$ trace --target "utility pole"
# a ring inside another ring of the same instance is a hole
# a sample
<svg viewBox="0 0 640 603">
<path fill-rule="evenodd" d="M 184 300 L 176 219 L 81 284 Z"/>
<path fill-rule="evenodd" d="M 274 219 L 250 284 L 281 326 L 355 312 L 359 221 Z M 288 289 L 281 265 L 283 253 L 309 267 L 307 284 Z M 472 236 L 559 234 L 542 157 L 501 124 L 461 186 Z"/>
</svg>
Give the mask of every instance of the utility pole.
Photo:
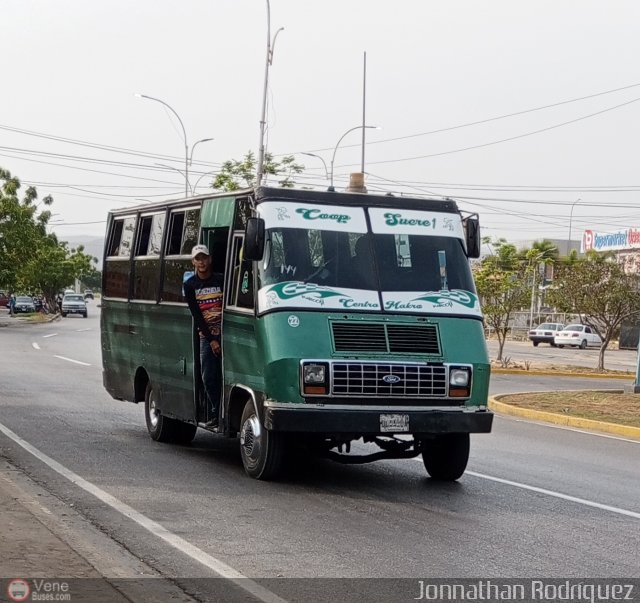
<svg viewBox="0 0 640 603">
<path fill-rule="evenodd" d="M 256 177 L 256 186 L 260 186 L 262 182 L 264 168 L 265 152 L 265 143 L 267 103 L 269 69 L 273 61 L 273 52 L 277 36 L 284 28 L 280 27 L 271 41 L 270 14 L 270 7 L 269 0 L 266 0 L 267 6 L 267 42 L 265 68 L 262 108 L 260 124 L 260 133 Z"/>
</svg>

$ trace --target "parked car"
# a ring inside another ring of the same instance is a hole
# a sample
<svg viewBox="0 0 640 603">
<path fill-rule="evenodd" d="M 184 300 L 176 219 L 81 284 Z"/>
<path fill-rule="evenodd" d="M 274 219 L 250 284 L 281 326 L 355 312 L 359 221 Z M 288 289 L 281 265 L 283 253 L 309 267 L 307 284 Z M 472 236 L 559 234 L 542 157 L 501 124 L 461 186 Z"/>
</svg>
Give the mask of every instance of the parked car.
<svg viewBox="0 0 640 603">
<path fill-rule="evenodd" d="M 74 294 L 66 294 L 62 301 L 61 312 L 62 317 L 66 317 L 69 314 L 79 314 L 86 318 L 88 317 L 86 301 L 82 294 L 72 293 Z"/>
<path fill-rule="evenodd" d="M 601 347 L 602 341 L 599 335 L 593 331 L 591 327 L 579 324 L 567 325 L 554 339 L 554 343 L 559 347 L 570 346 L 578 347 L 584 349 L 590 346 Z"/>
<path fill-rule="evenodd" d="M 548 343 L 552 346 L 555 347 L 554 339 L 564 327 L 564 325 L 560 323 L 542 323 L 529 331 L 528 338 L 533 342 L 533 346 L 538 346 L 539 343 Z"/>
<path fill-rule="evenodd" d="M 9 297 L 4 291 L 0 291 L 0 307 L 7 307 L 9 303 Z"/>
<path fill-rule="evenodd" d="M 90 289 L 85 289 L 84 294 L 85 299 L 89 299 L 93 300 L 94 298 L 94 294 L 92 290 Z"/>
<path fill-rule="evenodd" d="M 17 296 L 15 301 L 14 312 L 17 313 L 32 313 L 37 312 L 32 297 L 26 296 Z"/>
</svg>

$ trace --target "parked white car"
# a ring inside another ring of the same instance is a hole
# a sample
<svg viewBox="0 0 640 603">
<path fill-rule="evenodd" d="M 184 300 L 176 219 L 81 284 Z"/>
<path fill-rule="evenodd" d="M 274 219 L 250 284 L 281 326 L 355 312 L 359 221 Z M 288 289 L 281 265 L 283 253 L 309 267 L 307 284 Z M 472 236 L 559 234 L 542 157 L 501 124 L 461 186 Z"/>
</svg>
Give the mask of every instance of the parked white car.
<svg viewBox="0 0 640 603">
<path fill-rule="evenodd" d="M 584 349 L 590 346 L 600 347 L 602 343 L 600 336 L 593 331 L 589 326 L 578 324 L 573 324 L 565 327 L 559 334 L 555 336 L 554 341 L 555 345 L 561 348 L 565 346 L 572 346 Z"/>
<path fill-rule="evenodd" d="M 555 347 L 555 343 L 554 338 L 563 330 L 564 325 L 560 323 L 542 323 L 528 332 L 528 337 L 533 343 L 533 347 L 538 346 L 539 343 L 543 342 Z"/>
</svg>

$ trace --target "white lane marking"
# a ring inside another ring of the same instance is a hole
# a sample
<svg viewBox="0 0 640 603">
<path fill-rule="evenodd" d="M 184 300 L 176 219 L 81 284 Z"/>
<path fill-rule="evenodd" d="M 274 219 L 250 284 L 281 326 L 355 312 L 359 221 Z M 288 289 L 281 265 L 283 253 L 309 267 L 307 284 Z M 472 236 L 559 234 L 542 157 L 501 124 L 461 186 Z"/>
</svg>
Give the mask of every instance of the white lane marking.
<svg viewBox="0 0 640 603">
<path fill-rule="evenodd" d="M 76 332 L 85 332 L 93 330 L 90 328 L 85 328 L 83 329 L 76 329 Z"/>
<path fill-rule="evenodd" d="M 465 473 L 472 476 L 534 492 L 544 494 L 553 497 L 584 505 L 590 507 L 630 517 L 636 519 L 640 519 L 640 513 L 596 502 L 550 490 L 533 486 L 484 474 L 471 471 L 466 471 Z"/>
<path fill-rule="evenodd" d="M 33 344 L 31 344 L 34 349 L 39 350 L 41 349 L 39 345 L 37 343 L 33 342 L 31 343 Z"/>
<path fill-rule="evenodd" d="M 210 555 L 184 539 L 174 534 L 158 523 L 152 520 L 90 482 L 84 479 L 33 446 L 0 422 L 0 431 L 49 467 L 76 485 L 161 539 L 206 567 L 232 582 L 239 588 L 249 593 L 259 600 L 268 603 L 287 603 L 286 601 L 233 568 L 222 561 Z"/>
<path fill-rule="evenodd" d="M 50 334 L 44 335 L 41 337 L 46 338 L 53 337 L 58 335 L 58 333 L 52 333 Z"/>
<path fill-rule="evenodd" d="M 640 513 L 576 497 L 558 492 L 537 487 L 526 484 L 467 470 L 465 474 L 510 486 L 547 495 L 553 497 L 595 508 L 619 514 L 637 519 L 640 519 Z M 412 458 L 412 460 L 422 462 L 421 456 Z"/>
<path fill-rule="evenodd" d="M 91 364 L 76 360 L 65 357 L 64 356 L 54 355 L 54 357 L 70 362 L 85 366 L 91 366 Z"/>
</svg>

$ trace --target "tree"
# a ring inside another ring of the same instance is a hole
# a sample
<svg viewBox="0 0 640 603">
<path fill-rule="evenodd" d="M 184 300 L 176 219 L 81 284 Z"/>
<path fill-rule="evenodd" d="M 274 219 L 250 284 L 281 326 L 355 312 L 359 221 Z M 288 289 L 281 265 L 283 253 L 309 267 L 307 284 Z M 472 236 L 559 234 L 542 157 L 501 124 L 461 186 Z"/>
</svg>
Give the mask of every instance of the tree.
<svg viewBox="0 0 640 603">
<path fill-rule="evenodd" d="M 211 185 L 213 189 L 225 191 L 233 191 L 242 188 L 249 188 L 255 186 L 257 166 L 255 157 L 252 151 L 248 151 L 244 158 L 240 161 L 236 160 L 229 160 L 224 162 L 220 171 L 216 176 Z M 295 162 L 295 158 L 291 155 L 283 157 L 280 161 L 276 161 L 271 153 L 266 153 L 262 173 L 280 177 L 279 184 L 285 188 L 292 188 L 295 183 L 293 176 L 300 173 L 304 170 L 304 166 Z"/>
<path fill-rule="evenodd" d="M 625 319 L 640 314 L 640 278 L 635 274 L 627 274 L 621 265 L 606 254 L 602 254 L 592 251 L 583 260 L 560 263 L 554 281 L 554 286 L 549 293 L 549 300 L 560 310 L 579 314 L 582 323 L 591 327 L 602 339 L 598 360 L 598 370 L 604 370 L 604 358 L 605 352 L 614 334 Z"/>
<path fill-rule="evenodd" d="M 52 213 L 47 208 L 54 202 L 50 196 L 43 198 L 41 204 L 37 202 L 38 196 L 35 187 L 28 187 L 21 200 L 19 196 L 21 186 L 20 181 L 7 171 L 0 168 L 0 251 L 0 284 L 11 291 L 42 292 L 51 300 L 60 289 L 86 274 L 91 274 L 95 269 L 93 265 L 97 260 L 84 253 L 82 247 L 75 249 L 69 249 L 66 243 L 58 241 L 55 235 L 45 232 Z"/>
<path fill-rule="evenodd" d="M 495 331 L 498 338 L 498 355 L 497 360 L 501 361 L 505 342 L 513 313 L 525 307 L 529 298 L 531 265 L 523 259 L 513 244 L 509 244 L 503 238 L 491 243 L 495 253 L 484 258 L 474 270 L 475 281 L 485 321 Z"/>
<path fill-rule="evenodd" d="M 50 211 L 46 210 L 38 211 L 37 192 L 34 187 L 27 188 L 22 199 L 19 198 L 21 184 L 18 178 L 13 177 L 9 171 L 0 168 L 0 181 L 3 181 L 0 190 L 0 284 L 12 291 L 16 290 L 18 283 L 18 273 L 26 255 L 36 246 L 39 239 L 46 235 L 46 226 L 51 215 Z M 49 206 L 54 201 L 49 195 L 42 200 L 43 206 Z"/>
<path fill-rule="evenodd" d="M 23 289 L 41 292 L 51 301 L 55 299 L 57 293 L 78 279 L 82 280 L 86 276 L 91 275 L 95 270 L 94 265 L 97 259 L 85 254 L 82 246 L 71 250 L 65 242 L 58 242 L 56 236 L 52 234 L 43 238 L 36 249 L 26 260 L 22 266 L 18 276 Z"/>
</svg>

